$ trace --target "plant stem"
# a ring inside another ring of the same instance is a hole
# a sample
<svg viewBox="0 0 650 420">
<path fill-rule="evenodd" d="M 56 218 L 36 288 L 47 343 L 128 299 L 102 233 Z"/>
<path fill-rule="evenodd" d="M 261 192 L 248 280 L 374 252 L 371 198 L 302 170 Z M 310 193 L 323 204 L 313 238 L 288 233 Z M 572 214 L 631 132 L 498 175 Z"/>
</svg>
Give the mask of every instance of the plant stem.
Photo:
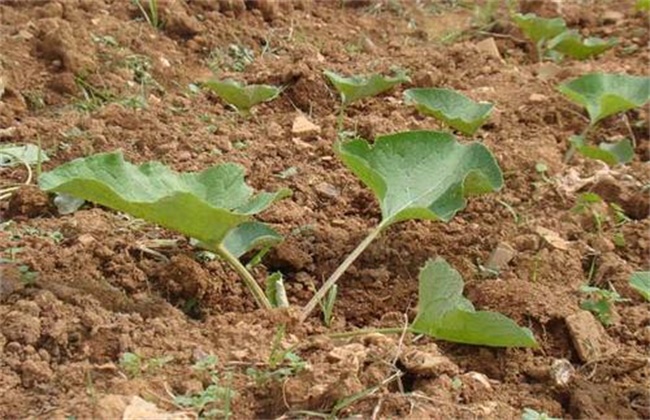
<svg viewBox="0 0 650 420">
<path fill-rule="evenodd" d="M 304 322 L 317 305 L 326 295 L 329 290 L 338 280 L 350 266 L 369 245 L 380 233 L 384 226 L 383 222 L 376 226 L 361 243 L 355 248 L 332 274 L 303 309 L 298 322 Z"/>
<path fill-rule="evenodd" d="M 364 329 L 327 334 L 327 337 L 335 339 L 356 337 L 357 336 L 375 333 L 386 334 L 401 334 L 405 331 L 405 327 L 389 327 L 385 328 Z M 411 328 L 407 328 L 406 331 L 409 332 Z"/>
<path fill-rule="evenodd" d="M 574 155 L 576 151 L 576 146 L 572 143 L 571 143 L 569 148 L 566 153 L 564 159 L 564 164 L 568 164 Z M 582 138 L 585 143 L 586 143 L 587 135 L 589 131 L 593 126 L 592 124 L 589 124 L 582 132 L 579 136 Z"/>
<path fill-rule="evenodd" d="M 339 137 L 341 132 L 343 128 L 343 124 L 344 116 L 346 105 L 342 102 L 337 119 L 337 133 Z"/>
<path fill-rule="evenodd" d="M 261 308 L 269 310 L 273 308 L 270 302 L 263 291 L 254 278 L 244 265 L 240 262 L 238 258 L 231 254 L 223 245 L 220 245 L 213 250 L 228 263 L 240 276 L 253 295 L 257 303 Z"/>
</svg>

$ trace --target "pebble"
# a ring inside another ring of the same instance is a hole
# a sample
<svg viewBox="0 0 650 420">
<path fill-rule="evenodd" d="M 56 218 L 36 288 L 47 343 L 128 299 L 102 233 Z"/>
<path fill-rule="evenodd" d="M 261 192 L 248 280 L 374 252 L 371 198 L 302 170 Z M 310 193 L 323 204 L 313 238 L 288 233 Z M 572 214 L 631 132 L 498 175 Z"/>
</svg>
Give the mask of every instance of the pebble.
<svg viewBox="0 0 650 420">
<path fill-rule="evenodd" d="M 339 189 L 331 184 L 325 182 L 321 182 L 315 186 L 315 191 L 320 195 L 329 198 L 337 198 L 340 194 Z"/>
</svg>

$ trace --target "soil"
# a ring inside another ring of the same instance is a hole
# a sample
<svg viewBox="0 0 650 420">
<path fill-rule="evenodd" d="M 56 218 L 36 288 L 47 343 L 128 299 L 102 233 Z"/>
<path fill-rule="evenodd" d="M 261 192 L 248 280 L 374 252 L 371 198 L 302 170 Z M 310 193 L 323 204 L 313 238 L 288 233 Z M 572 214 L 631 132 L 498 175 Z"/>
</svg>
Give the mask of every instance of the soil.
<svg viewBox="0 0 650 420">
<path fill-rule="evenodd" d="M 583 111 L 562 97 L 555 87 L 561 81 L 592 71 L 645 74 L 650 60 L 648 16 L 634 11 L 633 2 L 520 2 L 522 9 L 550 17 L 559 15 L 585 35 L 619 38 L 617 47 L 588 61 L 537 62 L 534 48 L 511 22 L 504 4 L 485 17 L 486 7 L 468 2 L 368 0 L 319 1 L 160 0 L 161 29 L 149 26 L 135 2 L 110 0 L 0 1 L 1 48 L 0 57 L 0 143 L 40 143 L 50 158 L 44 171 L 80 156 L 120 149 L 132 162 L 161 161 L 179 171 L 200 170 L 225 161 L 245 166 L 249 185 L 261 190 L 293 189 L 293 194 L 258 217 L 287 237 L 253 271 L 258 280 L 275 271 L 284 273 L 291 309 L 262 312 L 237 276 L 218 260 L 206 258 L 181 235 L 89 203 L 70 215 L 58 215 L 51 198 L 32 185 L 1 201 L 0 354 L 0 418 L 142 418 L 156 414 L 162 418 L 223 417 L 228 412 L 235 418 L 297 418 L 326 414 L 372 418 L 519 418 L 525 408 L 564 418 L 650 418 L 649 374 L 650 312 L 647 302 L 627 284 L 631 272 L 650 269 L 648 108 L 604 120 L 592 134 L 592 141 L 634 135 L 637 153 L 631 163 L 611 168 L 579 156 L 564 164 L 569 136 L 580 133 L 588 122 Z M 504 172 L 506 186 L 499 192 L 474 198 L 450 223 L 408 221 L 392 227 L 369 247 L 341 279 L 331 328 L 327 328 L 316 313 L 304 324 L 296 323 L 296 311 L 377 222 L 381 214 L 373 196 L 336 158 L 332 146 L 337 137 L 338 98 L 321 73 L 327 68 L 347 75 L 389 71 L 394 67 L 405 69 L 413 80 L 382 95 L 349 105 L 343 127 L 366 139 L 398 131 L 448 128 L 402 103 L 402 90 L 411 87 L 447 87 L 496 105 L 491 119 L 475 136 L 492 150 Z M 465 294 L 478 309 L 498 311 L 533 330 L 540 349 L 499 349 L 442 342 L 425 337 L 371 334 L 345 339 L 329 338 L 327 332 L 402 325 L 416 313 L 418 269 L 435 256 L 445 257 L 466 279 Z M 213 95 L 193 88 L 213 76 L 285 87 L 279 99 L 257 106 L 252 117 L 242 118 Z M 620 293 L 609 327 L 579 308 L 587 296 L 578 289 L 587 283 Z M 610 204 L 592 208 L 604 219 L 598 227 L 592 213 L 574 211 L 580 193 L 592 191 L 622 208 L 630 219 L 619 224 Z M 495 276 L 484 276 L 481 270 L 497 247 L 513 254 Z M 0 168 L 3 186 L 23 182 L 28 175 L 22 166 Z M 302 114 L 321 129 L 302 135 L 292 133 L 293 121 Z M 488 37 L 494 40 L 500 57 L 476 46 Z M 204 395 L 185 405 L 178 396 Z M 535 169 L 540 162 L 549 168 L 542 174 Z"/>
</svg>

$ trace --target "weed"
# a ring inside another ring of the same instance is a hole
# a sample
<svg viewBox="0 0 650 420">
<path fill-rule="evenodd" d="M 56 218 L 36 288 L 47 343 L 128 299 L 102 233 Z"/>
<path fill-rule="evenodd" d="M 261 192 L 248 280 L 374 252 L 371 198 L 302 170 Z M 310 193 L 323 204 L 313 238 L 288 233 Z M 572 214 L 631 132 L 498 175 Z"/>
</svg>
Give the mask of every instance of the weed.
<svg viewBox="0 0 650 420">
<path fill-rule="evenodd" d="M 152 28 L 156 29 L 160 29 L 163 27 L 163 23 L 159 15 L 159 5 L 158 0 L 132 0 L 134 4 L 138 7 L 140 11 L 142 16 L 145 20 Z M 146 2 L 146 8 L 144 3 L 144 2 Z"/>
<path fill-rule="evenodd" d="M 581 292 L 589 294 L 590 297 L 581 303 L 580 307 L 593 313 L 594 313 L 601 323 L 606 326 L 611 325 L 614 312 L 614 304 L 618 302 L 624 302 L 630 300 L 621 297 L 616 290 L 607 290 L 592 286 L 587 285 L 583 285 L 580 289 Z"/>
</svg>

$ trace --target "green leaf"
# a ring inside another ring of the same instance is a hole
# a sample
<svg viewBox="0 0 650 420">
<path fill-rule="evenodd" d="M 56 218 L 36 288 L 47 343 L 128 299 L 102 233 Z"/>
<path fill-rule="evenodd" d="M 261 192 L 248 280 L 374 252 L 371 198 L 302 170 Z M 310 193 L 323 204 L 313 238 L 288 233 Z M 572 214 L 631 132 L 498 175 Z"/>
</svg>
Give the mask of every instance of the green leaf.
<svg viewBox="0 0 650 420">
<path fill-rule="evenodd" d="M 476 102 L 465 96 L 453 90 L 437 88 L 414 88 L 404 92 L 405 102 L 414 104 L 418 110 L 424 114 L 431 115 L 443 121 L 454 128 L 469 136 L 473 135 L 481 125 L 486 122 L 493 108 L 492 103 L 482 102 Z"/>
<path fill-rule="evenodd" d="M 265 294 L 268 299 L 273 307 L 280 307 L 280 308 L 289 306 L 288 299 L 286 295 L 286 290 L 284 285 L 283 276 L 281 272 L 276 272 L 267 277 L 266 281 Z"/>
<path fill-rule="evenodd" d="M 526 36 L 536 44 L 553 38 L 567 30 L 565 21 L 561 18 L 555 18 L 549 19 L 543 18 L 531 13 L 524 15 L 518 13 L 513 16 L 513 20 Z"/>
<path fill-rule="evenodd" d="M 646 300 L 650 301 L 650 271 L 639 271 L 632 274 L 629 280 L 630 286 L 639 292 Z"/>
<path fill-rule="evenodd" d="M 253 106 L 263 102 L 269 101 L 276 98 L 281 93 L 281 89 L 274 86 L 266 85 L 250 85 L 246 86 L 234 80 L 226 79 L 228 80 L 211 80 L 202 84 L 215 93 L 223 100 L 236 108 L 242 113 L 248 114 Z"/>
<path fill-rule="evenodd" d="M 14 166 L 20 164 L 33 165 L 39 163 L 39 151 L 40 153 L 40 162 L 45 162 L 49 160 L 48 156 L 37 145 L 29 144 L 18 145 L 12 144 L 7 144 L 0 146 L 0 167 L 5 166 Z"/>
<path fill-rule="evenodd" d="M 569 140 L 574 146 L 579 153 L 586 157 L 599 160 L 604 162 L 611 166 L 630 162 L 634 156 L 634 149 L 629 139 L 623 139 L 617 142 L 612 143 L 604 142 L 600 143 L 597 147 L 592 145 L 587 145 L 582 136 L 572 136 Z"/>
<path fill-rule="evenodd" d="M 593 56 L 596 56 L 608 50 L 617 44 L 616 39 L 605 40 L 600 38 L 594 37 L 587 38 L 583 40 L 578 31 L 573 30 L 562 33 L 548 42 L 548 48 L 579 60 L 583 60 Z"/>
<path fill-rule="evenodd" d="M 500 313 L 485 311 L 476 311 L 471 302 L 462 296 L 464 283 L 460 274 L 455 270 L 442 258 L 437 258 L 433 261 L 429 260 L 419 275 L 419 295 L 418 314 L 411 327 L 412 331 L 425 334 L 435 338 L 460 343 L 498 347 L 537 347 L 538 345 L 530 329 L 520 327 L 512 320 Z"/>
<path fill-rule="evenodd" d="M 650 0 L 637 0 L 635 4 L 635 10 L 640 11 L 650 11 Z"/>
<path fill-rule="evenodd" d="M 346 105 L 360 99 L 377 95 L 388 90 L 401 83 L 410 81 L 410 78 L 404 74 L 398 74 L 393 77 L 386 77 L 378 74 L 374 74 L 366 76 L 360 76 L 344 77 L 327 69 L 324 73 L 340 94 L 342 103 Z"/>
<path fill-rule="evenodd" d="M 147 220 L 197 239 L 213 249 L 223 241 L 227 234 L 275 201 L 289 195 L 287 190 L 270 193 L 265 192 L 254 195 L 252 189 L 244 182 L 244 169 L 238 165 L 226 163 L 195 173 L 177 173 L 158 162 L 150 162 L 137 166 L 125 161 L 120 152 L 99 154 L 69 162 L 41 175 L 38 182 L 43 190 L 62 193 L 87 200 Z"/>
<path fill-rule="evenodd" d="M 382 212 L 382 228 L 399 221 L 411 219 L 449 220 L 466 205 L 465 196 L 474 195 L 497 190 L 503 186 L 503 180 L 501 170 L 489 150 L 481 143 L 460 144 L 450 133 L 431 131 L 411 131 L 378 137 L 373 145 L 359 139 L 337 143 L 334 149 L 348 168 L 358 176 L 374 193 L 379 200 Z"/>
<path fill-rule="evenodd" d="M 229 253 L 238 258 L 253 249 L 267 246 L 271 246 L 280 243 L 284 238 L 270 227 L 263 223 L 255 221 L 249 221 L 241 224 L 229 232 L 223 241 L 223 246 L 227 249 Z"/>
<path fill-rule="evenodd" d="M 591 73 L 558 85 L 558 90 L 565 95 L 573 102 L 586 108 L 588 112 L 592 125 L 606 117 L 642 106 L 650 100 L 650 78 L 620 74 Z"/>
</svg>

